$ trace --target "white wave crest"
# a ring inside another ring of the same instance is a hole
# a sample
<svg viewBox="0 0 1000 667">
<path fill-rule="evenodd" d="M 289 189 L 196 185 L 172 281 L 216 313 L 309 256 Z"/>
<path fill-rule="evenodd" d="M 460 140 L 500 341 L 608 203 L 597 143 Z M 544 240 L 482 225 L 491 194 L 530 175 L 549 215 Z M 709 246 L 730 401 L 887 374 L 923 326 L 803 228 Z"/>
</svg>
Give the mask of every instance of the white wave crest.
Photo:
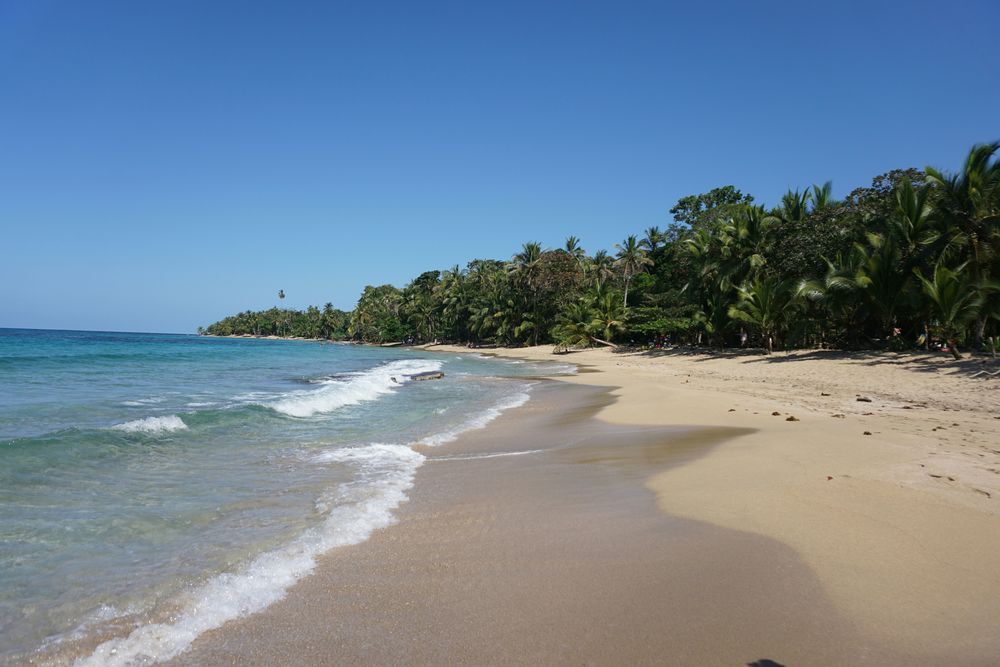
<svg viewBox="0 0 1000 667">
<path fill-rule="evenodd" d="M 162 433 L 183 430 L 188 428 L 181 418 L 176 415 L 167 415 L 169 416 L 148 417 L 114 425 L 112 429 L 132 433 Z"/>
<path fill-rule="evenodd" d="M 147 405 L 161 403 L 166 400 L 165 397 L 151 397 L 149 398 L 123 401 L 121 404 L 125 406 L 134 407 L 139 407 Z"/>
<path fill-rule="evenodd" d="M 453 456 L 435 457 L 428 460 L 432 462 L 477 460 L 508 457 L 534 454 L 543 452 L 543 449 L 534 449 L 532 450 L 526 450 L 506 452 L 501 452 L 478 454 L 459 455 Z"/>
<path fill-rule="evenodd" d="M 454 441 L 462 434 L 469 431 L 483 428 L 501 415 L 504 411 L 524 405 L 530 398 L 529 393 L 531 385 L 527 385 L 524 390 L 512 396 L 503 399 L 495 405 L 469 419 L 465 422 L 449 430 L 420 439 L 417 444 L 435 446 Z"/>
<path fill-rule="evenodd" d="M 322 524 L 308 531 L 289 544 L 258 556 L 239 572 L 218 575 L 189 594 L 180 613 L 170 622 L 141 626 L 126 637 L 105 641 L 88 657 L 77 661 L 78 667 L 107 666 L 112 667 L 167 660 L 184 652 L 198 636 L 233 619 L 255 613 L 283 597 L 290 586 L 314 569 L 316 556 L 335 548 L 364 542 L 375 530 L 396 522 L 392 512 L 407 499 L 405 492 L 412 487 L 415 472 L 424 460 L 423 456 L 402 445 L 373 444 L 368 446 L 333 450 L 324 454 L 328 460 L 357 464 L 363 474 L 358 480 L 338 486 L 328 503 L 328 513 Z"/>
<path fill-rule="evenodd" d="M 346 378 L 327 381 L 320 389 L 291 392 L 281 399 L 266 405 L 276 411 L 295 417 L 307 417 L 330 412 L 344 406 L 357 404 L 376 399 L 380 396 L 393 392 L 398 386 L 409 381 L 406 375 L 440 370 L 442 362 L 434 360 L 415 359 L 395 361 L 358 373 Z"/>
</svg>

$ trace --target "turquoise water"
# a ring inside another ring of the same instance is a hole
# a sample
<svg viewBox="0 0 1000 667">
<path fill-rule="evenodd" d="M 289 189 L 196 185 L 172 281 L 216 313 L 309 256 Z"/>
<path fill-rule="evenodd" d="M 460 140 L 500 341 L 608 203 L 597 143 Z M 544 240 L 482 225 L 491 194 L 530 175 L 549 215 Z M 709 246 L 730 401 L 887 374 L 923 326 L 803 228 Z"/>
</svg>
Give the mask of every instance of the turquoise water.
<svg viewBox="0 0 1000 667">
<path fill-rule="evenodd" d="M 404 500 L 423 457 L 409 445 L 443 443 L 527 400 L 538 366 L 483 358 L 474 353 L 456 355 L 311 342 L 223 339 L 196 336 L 0 329 L 0 661 L 13 662 L 36 650 L 52 651 L 79 637 L 116 628 L 121 637 L 101 646 L 88 664 L 127 664 L 146 657 L 164 658 L 182 651 L 197 635 L 236 616 L 254 612 L 281 597 L 289 585 L 311 570 L 316 556 L 332 548 L 362 541 L 375 529 L 393 523 L 392 511 Z M 407 374 L 441 369 L 444 381 L 411 382 Z"/>
</svg>

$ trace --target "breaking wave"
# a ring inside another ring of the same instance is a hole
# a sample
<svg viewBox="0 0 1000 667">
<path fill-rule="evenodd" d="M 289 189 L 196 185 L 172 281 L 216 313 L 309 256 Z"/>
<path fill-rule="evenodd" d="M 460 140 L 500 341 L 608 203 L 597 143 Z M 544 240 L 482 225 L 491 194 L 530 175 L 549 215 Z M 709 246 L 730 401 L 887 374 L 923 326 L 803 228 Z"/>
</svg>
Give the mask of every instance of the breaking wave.
<svg viewBox="0 0 1000 667">
<path fill-rule="evenodd" d="M 132 433 L 150 433 L 155 434 L 183 430 L 188 428 L 181 418 L 175 415 L 148 417 L 118 424 L 111 429 Z"/>
<path fill-rule="evenodd" d="M 409 375 L 440 370 L 442 363 L 436 360 L 396 360 L 368 370 L 355 373 L 344 378 L 325 380 L 320 389 L 290 392 L 281 399 L 265 404 L 278 412 L 295 417 L 309 417 L 334 411 L 342 407 L 374 400 L 383 395 L 394 392 L 396 388 L 410 380 Z"/>
</svg>

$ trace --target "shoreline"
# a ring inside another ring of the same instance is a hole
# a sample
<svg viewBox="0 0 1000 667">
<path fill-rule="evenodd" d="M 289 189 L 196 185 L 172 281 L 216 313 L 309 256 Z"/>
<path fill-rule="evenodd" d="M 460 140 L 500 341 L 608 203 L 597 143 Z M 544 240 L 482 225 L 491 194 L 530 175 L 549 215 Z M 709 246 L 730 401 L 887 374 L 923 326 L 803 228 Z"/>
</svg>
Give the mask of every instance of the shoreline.
<svg viewBox="0 0 1000 667">
<path fill-rule="evenodd" d="M 584 364 L 592 374 L 561 379 L 570 383 L 602 382 L 618 386 L 618 401 L 601 410 L 597 418 L 614 424 L 716 424 L 754 429 L 753 433 L 726 441 L 697 461 L 655 474 L 646 482 L 664 513 L 769 537 L 791 547 L 817 575 L 830 599 L 871 640 L 903 650 L 969 664 L 1000 654 L 994 620 L 1000 617 L 1000 575 L 995 566 L 1000 540 L 1000 445 L 1000 386 L 972 378 L 969 365 L 927 355 L 786 353 L 769 356 L 590 350 L 558 356 L 559 361 Z M 553 358 L 551 345 L 532 348 L 491 350 L 482 354 L 537 361 Z"/>
<path fill-rule="evenodd" d="M 268 609 L 204 634 L 170 665 L 227 664 L 328 664 L 332 662 L 378 664 L 537 664 L 589 662 L 599 664 L 745 664 L 762 658 L 787 663 L 836 664 L 845 657 L 856 662 L 908 664 L 913 655 L 866 642 L 825 597 L 815 576 L 790 549 L 770 539 L 672 516 L 657 509 L 653 492 L 643 484 L 652 473 L 699 461 L 730 437 L 746 435 L 745 429 L 608 425 L 594 416 L 616 403 L 611 386 L 544 381 L 527 404 L 503 414 L 489 426 L 437 447 L 417 447 L 427 458 L 404 505 L 398 510 L 396 526 L 375 532 L 366 542 L 327 553 L 314 571 Z"/>
<path fill-rule="evenodd" d="M 752 382 L 734 373 L 735 364 L 756 364 L 761 358 L 720 359 L 599 350 L 556 356 L 546 348 L 471 350 L 481 355 L 574 364 L 580 374 L 543 381 L 542 398 L 505 412 L 490 425 L 435 447 L 415 446 L 427 458 L 393 525 L 362 542 L 321 555 L 317 568 L 270 607 L 206 633 L 170 664 L 380 662 L 598 662 L 676 662 L 692 664 L 746 664 L 762 658 L 794 664 L 891 664 L 936 663 L 990 664 L 1000 645 L 991 633 L 1000 583 L 990 566 L 1000 540 L 993 500 L 954 482 L 944 488 L 922 468 L 933 455 L 924 432 L 944 418 L 970 426 L 983 447 L 998 432 L 989 409 L 998 392 L 987 393 L 967 415 L 954 407 L 953 387 L 945 385 L 937 408 L 917 407 L 921 387 L 886 396 L 865 390 L 872 403 L 853 401 L 832 371 L 821 376 L 821 400 L 799 381 L 784 382 L 754 366 Z M 470 618 L 443 616 L 481 641 L 475 646 L 451 636 L 430 600 L 466 611 Z M 533 618 L 538 627 L 497 628 L 497 610 Z M 621 574 L 607 587 L 594 589 L 612 561 Z M 953 456 L 933 462 L 954 475 L 961 462 Z M 428 351 L 469 354 L 465 347 L 432 346 Z M 602 554 L 582 565 L 576 555 L 596 550 Z M 562 567 L 574 569 L 577 578 L 560 583 Z M 557 568 L 549 571 L 533 562 L 541 554 Z M 579 439 L 596 435 L 604 440 L 581 447 Z M 587 607 L 587 625 L 571 610 Z M 845 360 L 817 360 L 824 370 Z M 697 442 L 693 451 L 682 444 L 691 433 Z M 856 437 L 860 427 L 872 429 L 873 436 Z M 566 401 L 584 395 L 585 407 Z M 671 551 L 682 536 L 684 550 Z M 518 571 L 534 572 L 521 582 Z"/>
<path fill-rule="evenodd" d="M 770 578 L 776 569 L 760 555 L 785 550 L 795 563 L 777 570 L 803 569 L 808 575 L 796 585 L 782 584 L 790 610 L 823 609 L 818 625 L 796 631 L 786 628 L 771 640 L 770 660 L 793 657 L 811 664 L 841 664 L 849 654 L 854 662 L 872 664 L 948 663 L 990 664 L 1000 647 L 991 623 L 1000 611 L 1000 583 L 992 565 L 1000 537 L 991 474 L 935 487 L 948 471 L 978 472 L 941 446 L 960 444 L 937 435 L 941 419 L 961 418 L 976 436 L 972 446 L 985 448 L 998 429 L 991 410 L 999 394 L 987 393 L 959 416 L 955 410 L 969 392 L 967 378 L 934 378 L 930 386 L 899 387 L 895 381 L 941 369 L 913 368 L 914 361 L 897 357 L 885 372 L 853 368 L 847 354 L 806 362 L 813 384 L 758 370 L 761 357 L 746 354 L 736 359 L 650 357 L 647 353 L 617 354 L 605 349 L 552 357 L 550 347 L 474 350 L 478 354 L 519 359 L 568 362 L 581 367 L 580 375 L 556 378 L 565 387 L 606 387 L 609 400 L 590 416 L 591 424 L 627 426 L 630 430 L 667 425 L 720 426 L 753 430 L 713 446 L 699 457 L 657 469 L 649 460 L 628 483 L 651 494 L 658 516 L 765 540 L 739 552 L 725 566 L 742 574 L 729 584 L 733 589 Z M 289 628 L 291 606 L 323 617 L 358 614 L 391 635 L 402 631 L 376 603 L 343 606 L 335 571 L 346 566 L 350 554 L 339 553 L 288 595 L 288 601 L 206 639 L 191 655 L 264 662 L 261 647 L 276 640 L 274 628 Z M 434 462 L 421 469 L 411 501 L 403 507 L 396 526 L 351 549 L 355 556 L 387 573 L 420 557 L 412 554 L 421 531 L 451 545 L 463 528 L 421 519 Z M 310 649 L 297 657 L 287 644 L 283 656 L 309 663 L 344 655 L 370 661 L 374 655 L 362 637 L 342 630 L 335 645 L 321 638 L 334 630 L 322 621 L 293 636 Z M 474 448 L 483 443 L 524 443 L 532 427 L 527 417 L 535 400 L 474 435 L 466 435 L 448 448 Z M 741 607 L 729 622 L 745 630 L 733 639 L 745 648 L 764 630 L 757 624 L 760 611 Z M 518 647 L 535 639 L 520 638 L 512 646 L 491 644 L 494 653 L 465 655 L 479 662 L 520 662 L 525 656 Z M 648 646 L 681 654 L 706 648 L 696 633 L 666 644 L 654 641 Z M 563 644 L 582 641 L 561 618 L 547 621 Z M 860 374 L 892 390 L 858 387 L 866 396 L 844 395 Z M 493 507 L 517 502 L 518 492 L 494 489 Z M 598 646 L 594 655 L 572 654 L 574 659 L 619 662 Z M 723 650 L 698 655 L 704 664 L 724 664 Z M 539 495 L 541 506 L 556 502 L 560 495 L 550 488 Z M 537 544 L 528 539 L 516 561 L 523 565 Z M 724 615 L 732 609 L 725 599 L 715 599 L 711 610 Z M 429 351 L 466 354 L 467 347 L 432 346 Z M 627 634 L 603 636 L 608 647 L 620 647 Z M 540 602 L 529 595 L 513 608 L 515 614 Z M 687 557 L 703 559 L 712 551 L 701 543 Z M 669 609 L 650 603 L 663 618 L 680 623 Z M 543 653 L 531 657 L 565 662 L 569 656 Z M 736 363 L 753 368 L 740 376 L 727 374 Z M 772 594 L 760 592 L 757 605 L 774 605 Z M 534 474 L 528 465 L 507 472 L 516 477 Z M 531 456 L 511 456 L 496 461 L 527 463 Z M 248 648 L 227 652 L 238 635 Z M 451 500 L 462 502 L 469 488 L 458 488 Z M 716 634 L 734 633 L 730 626 L 711 625 Z M 995 463 L 977 450 L 978 466 Z M 824 644 L 827 636 L 838 636 L 836 649 Z M 427 654 L 427 663 L 455 654 Z M 781 365 L 782 355 L 771 368 L 799 368 L 797 364 Z M 648 558 L 633 552 L 630 567 Z M 404 642 L 399 648 L 397 658 L 414 648 Z M 531 515 L 530 521 L 547 521 L 543 511 Z M 488 581 L 494 574 L 487 568 L 476 575 Z M 698 364 L 718 364 L 720 369 L 698 370 Z M 699 573 L 695 585 L 707 585 L 706 575 Z M 445 521 L 449 511 L 430 514 Z M 182 656 L 179 665 L 199 662 Z M 925 407 L 931 397 L 941 408 Z M 475 524 L 485 520 L 480 516 L 465 519 Z M 973 490 L 984 485 L 990 497 Z M 478 554 L 489 566 L 491 554 Z M 831 635 L 819 627 L 841 629 Z M 636 660 L 657 661 L 647 654 Z"/>
</svg>

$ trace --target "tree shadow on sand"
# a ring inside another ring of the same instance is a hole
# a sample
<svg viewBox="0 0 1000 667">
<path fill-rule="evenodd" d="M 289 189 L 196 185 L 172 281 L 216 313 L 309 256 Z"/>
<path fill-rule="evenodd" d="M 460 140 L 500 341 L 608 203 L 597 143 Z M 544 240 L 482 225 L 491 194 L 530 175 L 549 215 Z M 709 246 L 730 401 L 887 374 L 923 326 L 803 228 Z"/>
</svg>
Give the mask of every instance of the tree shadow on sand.
<svg viewBox="0 0 1000 667">
<path fill-rule="evenodd" d="M 969 377 L 985 369 L 991 371 L 1000 368 L 1000 360 L 987 356 L 974 356 L 969 354 L 960 360 L 954 360 L 947 352 L 896 352 L 884 351 L 798 350 L 765 354 L 762 349 L 718 349 L 686 347 L 640 350 L 619 347 L 615 352 L 637 354 L 651 358 L 670 357 L 687 357 L 699 363 L 716 359 L 736 359 L 746 363 L 780 364 L 808 360 L 841 360 L 861 363 L 868 366 L 904 366 L 915 372 L 953 375 Z"/>
</svg>

